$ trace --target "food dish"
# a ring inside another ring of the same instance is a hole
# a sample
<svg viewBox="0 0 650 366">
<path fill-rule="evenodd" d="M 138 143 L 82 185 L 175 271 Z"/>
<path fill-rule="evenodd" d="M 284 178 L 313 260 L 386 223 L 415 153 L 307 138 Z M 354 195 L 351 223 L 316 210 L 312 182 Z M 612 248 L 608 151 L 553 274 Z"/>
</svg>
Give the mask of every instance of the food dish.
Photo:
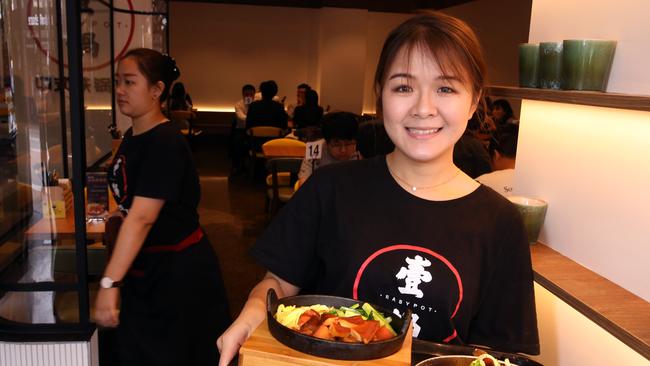
<svg viewBox="0 0 650 366">
<path fill-rule="evenodd" d="M 402 318 L 393 315 L 391 324 L 396 333 L 394 337 L 384 340 L 365 343 L 348 343 L 340 341 L 321 339 L 316 338 L 285 327 L 274 318 L 280 305 L 289 306 L 308 306 L 319 304 L 335 307 L 351 307 L 360 302 L 349 298 L 319 295 L 300 295 L 278 299 L 274 290 L 270 289 L 267 295 L 267 318 L 269 330 L 275 339 L 287 346 L 302 352 L 321 357 L 348 360 L 365 360 L 386 357 L 396 352 L 401 348 L 410 325 L 411 319 L 411 312 L 407 311 Z M 371 306 L 383 314 L 391 314 L 389 310 L 373 305 Z"/>
</svg>

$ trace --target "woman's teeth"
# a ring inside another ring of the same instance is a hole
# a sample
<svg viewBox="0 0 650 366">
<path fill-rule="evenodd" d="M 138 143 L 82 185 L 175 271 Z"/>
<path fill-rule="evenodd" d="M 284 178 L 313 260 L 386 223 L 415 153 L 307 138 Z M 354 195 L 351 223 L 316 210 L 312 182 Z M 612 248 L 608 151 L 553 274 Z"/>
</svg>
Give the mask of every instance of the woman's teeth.
<svg viewBox="0 0 650 366">
<path fill-rule="evenodd" d="M 433 134 L 438 132 L 442 129 L 441 128 L 423 129 L 411 128 L 407 128 L 408 132 L 415 135 L 424 135 Z"/>
</svg>

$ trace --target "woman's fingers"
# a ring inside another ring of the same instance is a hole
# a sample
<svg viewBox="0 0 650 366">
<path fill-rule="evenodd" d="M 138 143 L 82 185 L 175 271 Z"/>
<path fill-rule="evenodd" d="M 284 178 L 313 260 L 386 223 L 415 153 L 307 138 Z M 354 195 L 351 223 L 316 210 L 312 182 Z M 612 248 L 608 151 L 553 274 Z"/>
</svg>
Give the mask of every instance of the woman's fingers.
<svg viewBox="0 0 650 366">
<path fill-rule="evenodd" d="M 227 366 L 237 354 L 241 346 L 249 336 L 249 331 L 250 327 L 240 322 L 235 321 L 217 340 L 217 346 L 220 352 L 219 366 Z"/>
</svg>

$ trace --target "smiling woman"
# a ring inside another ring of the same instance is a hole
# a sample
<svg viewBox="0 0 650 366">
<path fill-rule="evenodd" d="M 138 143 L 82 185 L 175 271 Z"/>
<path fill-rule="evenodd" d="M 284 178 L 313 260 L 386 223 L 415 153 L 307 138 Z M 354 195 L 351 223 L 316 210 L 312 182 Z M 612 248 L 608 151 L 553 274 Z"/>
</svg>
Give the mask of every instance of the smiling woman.
<svg viewBox="0 0 650 366">
<path fill-rule="evenodd" d="M 302 291 L 327 295 L 351 297 L 390 309 L 398 316 L 413 311 L 413 335 L 421 339 L 439 342 L 484 345 L 498 350 L 537 354 L 539 350 L 529 246 L 520 216 L 512 204 L 493 190 L 481 185 L 460 171 L 453 163 L 453 149 L 482 97 L 485 67 L 480 47 L 472 30 L 460 20 L 440 13 L 426 13 L 407 20 L 389 34 L 381 53 L 375 77 L 378 109 L 382 111 L 386 131 L 396 146 L 392 153 L 366 160 L 339 163 L 319 169 L 298 191 L 275 219 L 253 248 L 253 255 L 268 271 L 267 277 L 254 288 L 240 316 L 218 341 L 222 354 L 220 365 L 224 366 L 264 317 L 263 299 L 268 289 L 273 288 L 282 296 L 290 296 Z M 502 301 L 504 295 L 513 301 Z"/>
</svg>

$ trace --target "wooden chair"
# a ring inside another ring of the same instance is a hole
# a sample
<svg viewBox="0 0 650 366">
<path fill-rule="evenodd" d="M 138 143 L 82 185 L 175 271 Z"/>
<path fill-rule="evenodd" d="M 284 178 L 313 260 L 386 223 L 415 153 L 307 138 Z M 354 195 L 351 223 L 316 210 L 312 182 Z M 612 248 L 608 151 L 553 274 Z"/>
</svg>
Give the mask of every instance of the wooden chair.
<svg viewBox="0 0 650 366">
<path fill-rule="evenodd" d="M 258 126 L 247 129 L 249 149 L 248 148 L 249 165 L 249 172 L 252 179 L 255 175 L 256 161 L 260 159 L 264 159 L 264 154 L 262 151 L 262 145 L 270 140 L 282 137 L 283 133 L 282 129 L 278 127 L 266 126 Z"/>
<path fill-rule="evenodd" d="M 305 154 L 306 146 L 304 142 L 298 140 L 285 137 L 268 141 L 262 145 L 262 149 L 265 159 L 288 157 L 303 158 Z M 278 172 L 278 182 L 280 187 L 292 186 L 291 175 L 287 172 Z M 273 185 L 272 180 L 272 175 L 269 173 L 266 177 L 266 184 L 270 189 Z M 270 198 L 267 194 L 265 207 L 267 212 L 270 204 Z"/>
<path fill-rule="evenodd" d="M 266 165 L 267 168 L 271 174 L 272 180 L 272 186 L 267 191 L 268 202 L 270 202 L 269 212 L 272 217 L 279 209 L 280 204 L 288 202 L 294 194 L 294 189 L 293 184 L 297 181 L 297 177 L 302 163 L 302 158 L 294 157 L 285 157 L 283 158 L 272 158 L 267 160 Z M 290 177 L 290 184 L 286 186 L 281 186 L 279 180 L 280 173 L 288 173 Z"/>
</svg>

